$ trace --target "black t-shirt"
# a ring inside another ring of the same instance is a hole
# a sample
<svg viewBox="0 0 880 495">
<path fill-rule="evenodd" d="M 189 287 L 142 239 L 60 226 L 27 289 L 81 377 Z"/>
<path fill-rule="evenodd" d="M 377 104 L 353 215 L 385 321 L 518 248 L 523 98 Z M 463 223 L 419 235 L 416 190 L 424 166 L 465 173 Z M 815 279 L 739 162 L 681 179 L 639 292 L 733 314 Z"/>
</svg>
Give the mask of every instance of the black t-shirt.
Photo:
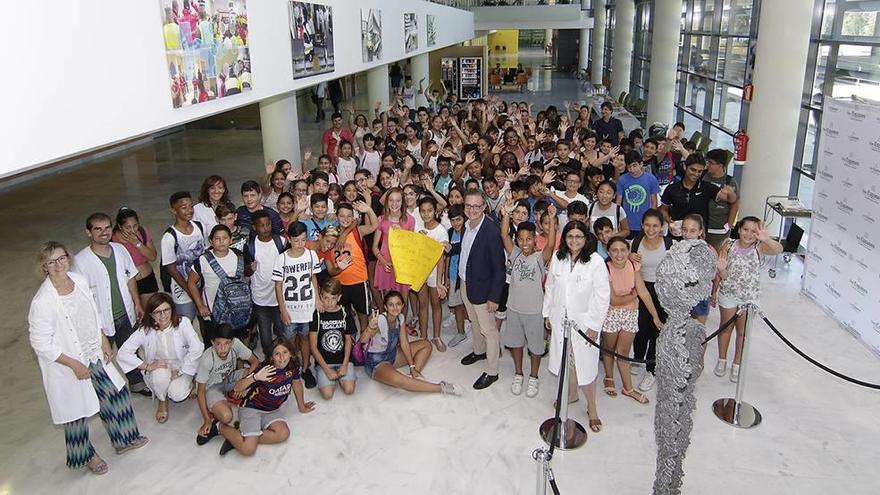
<svg viewBox="0 0 880 495">
<path fill-rule="evenodd" d="M 616 118 L 612 117 L 607 123 L 601 118 L 592 123 L 592 127 L 598 137 L 597 143 L 604 139 L 608 139 L 611 143 L 613 147 L 619 144 L 619 133 L 625 133 L 624 129 L 620 120 Z"/>
<path fill-rule="evenodd" d="M 345 335 L 353 336 L 357 330 L 352 315 L 342 308 L 336 311 L 320 312 L 315 311 L 310 329 L 310 332 L 317 332 L 318 350 L 328 365 L 341 365 L 345 356 Z"/>
<path fill-rule="evenodd" d="M 661 197 L 661 202 L 669 206 L 669 214 L 673 221 L 681 220 L 687 215 L 693 213 L 701 215 L 703 218 L 704 225 L 708 225 L 708 219 L 709 205 L 716 197 L 720 190 L 719 186 L 700 180 L 690 189 L 685 188 L 683 181 L 678 181 L 667 186 Z"/>
</svg>

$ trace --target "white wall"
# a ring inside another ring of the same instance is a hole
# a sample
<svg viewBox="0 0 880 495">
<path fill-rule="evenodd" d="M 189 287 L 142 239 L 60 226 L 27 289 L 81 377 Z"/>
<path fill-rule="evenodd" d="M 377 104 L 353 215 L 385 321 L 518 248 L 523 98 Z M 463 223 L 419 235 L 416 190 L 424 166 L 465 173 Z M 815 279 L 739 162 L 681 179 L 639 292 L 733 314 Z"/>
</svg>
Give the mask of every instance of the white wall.
<svg viewBox="0 0 880 495">
<path fill-rule="evenodd" d="M 8 87 L 0 96 L 0 144 L 0 179 L 64 158 L 278 95 L 428 51 L 426 36 L 426 13 L 436 15 L 437 49 L 470 39 L 474 36 L 472 13 L 424 1 L 404 0 L 328 0 L 317 2 L 333 7 L 335 55 L 335 72 L 293 81 L 287 0 L 251 0 L 247 1 L 253 90 L 245 93 L 178 109 L 172 107 L 162 29 L 160 0 L 108 2 L 104 0 L 43 0 L 34 2 L 13 2 L 5 6 L 6 18 L 19 21 L 7 23 L 6 40 L 18 40 L 4 55 Z M 383 12 L 383 59 L 368 65 L 362 62 L 360 32 L 360 8 L 381 8 Z M 404 54 L 403 12 L 418 13 L 419 50 Z"/>
</svg>

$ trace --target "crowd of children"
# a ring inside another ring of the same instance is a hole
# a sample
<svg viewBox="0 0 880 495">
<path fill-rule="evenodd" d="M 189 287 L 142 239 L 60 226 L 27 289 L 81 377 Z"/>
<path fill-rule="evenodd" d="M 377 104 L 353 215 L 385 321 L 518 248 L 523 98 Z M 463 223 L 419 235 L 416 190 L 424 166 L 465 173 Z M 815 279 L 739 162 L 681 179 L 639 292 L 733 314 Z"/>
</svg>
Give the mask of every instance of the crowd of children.
<svg viewBox="0 0 880 495">
<path fill-rule="evenodd" d="M 125 317 L 132 331 L 115 340 L 122 370 L 143 373 L 146 392 L 158 398 L 156 420 L 168 421 L 169 403 L 196 395 L 203 422 L 195 435 L 198 445 L 223 435 L 222 455 L 233 449 L 250 456 L 260 444 L 283 442 L 290 434 L 285 421 L 287 399 L 292 392 L 299 411 L 308 414 L 315 404 L 305 401 L 302 388 L 317 388 L 323 400 L 331 400 L 338 385 L 344 394 L 355 394 L 358 367 L 377 382 L 407 391 L 462 395 L 462 387 L 446 381 L 428 382 L 421 373 L 433 352 L 445 352 L 467 340 L 470 324 L 463 304 L 459 265 L 466 236 L 465 192 L 481 191 L 487 220 L 498 223 L 508 274 L 496 315 L 502 345 L 510 350 L 515 370 L 510 389 L 514 395 L 538 396 L 541 359 L 548 349 L 549 328 L 545 324 L 545 283 L 556 251 L 569 252 L 562 242 L 585 242 L 605 262 L 610 295 L 599 330 L 604 347 L 648 361 L 644 368 L 617 360 L 623 394 L 644 405 L 653 383 L 654 345 L 665 318 L 654 288 L 657 267 L 674 239 L 708 239 L 719 260 L 712 296 L 693 309 L 693 316 L 704 322 L 711 307 L 720 306 L 722 321 L 734 315 L 737 306 L 760 298 L 758 267 L 761 257 L 781 250 L 756 217 L 737 218 L 737 186 L 726 170 L 726 152 L 714 149 L 703 156 L 682 138 L 683 123 L 644 139 L 640 130 L 626 135 L 612 122 L 607 102 L 597 118 L 586 104 L 571 118 L 567 102 L 563 112 L 553 106 L 535 113 L 527 102 L 439 100 L 435 93 L 430 107 L 410 108 L 397 99 L 384 109 L 377 105 L 372 122 L 365 114 L 351 115 L 346 129 L 342 114 L 334 114 L 315 164 L 311 152 L 270 163 L 263 176 L 240 185 L 240 206 L 234 205 L 227 182 L 216 174 L 207 177 L 195 198 L 185 191 L 170 195 L 171 224 L 156 241 L 132 209 L 120 209 L 113 227 L 111 262 L 133 266 L 128 280 L 112 271 L 95 225 L 107 215 L 94 214 L 87 223 L 92 249 L 108 268 L 68 266 L 98 286 L 108 279 L 112 296 L 96 303 L 118 328 Z M 443 255 L 418 292 L 398 280 L 389 247 L 390 232 L 396 228 L 420 233 L 443 245 Z M 40 264 L 60 292 L 65 283 L 66 248 L 54 244 L 41 253 Z M 604 393 L 615 398 L 614 356 L 603 355 Z M 731 329 L 721 334 L 716 375 L 725 375 Z M 743 332 L 739 323 L 730 379 L 737 380 Z M 128 316 L 120 301 L 128 296 L 137 300 Z M 591 428 L 602 425 L 591 410 Z M 32 334 L 43 323 L 31 319 Z M 526 351 L 529 357 L 528 378 L 524 376 Z M 151 264 L 158 259 L 158 281 Z"/>
</svg>

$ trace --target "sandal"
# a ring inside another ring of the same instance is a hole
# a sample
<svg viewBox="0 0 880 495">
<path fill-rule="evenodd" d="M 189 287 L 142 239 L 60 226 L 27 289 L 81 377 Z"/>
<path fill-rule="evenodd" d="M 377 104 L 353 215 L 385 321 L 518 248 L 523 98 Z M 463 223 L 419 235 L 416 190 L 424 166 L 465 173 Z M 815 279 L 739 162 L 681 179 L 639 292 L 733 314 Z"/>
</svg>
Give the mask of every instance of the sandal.
<svg viewBox="0 0 880 495">
<path fill-rule="evenodd" d="M 604 380 L 604 392 L 610 397 L 617 397 L 617 391 L 616 393 L 614 378 L 610 377 L 606 377 Z"/>
<path fill-rule="evenodd" d="M 633 389 L 630 390 L 622 389 L 621 394 L 629 397 L 641 404 L 648 404 L 649 400 L 646 395 Z"/>
<path fill-rule="evenodd" d="M 602 428 L 602 424 L 601 420 L 597 418 L 598 419 L 589 419 L 589 426 L 591 430 L 595 433 L 601 432 Z"/>
<path fill-rule="evenodd" d="M 122 454 L 129 451 L 137 449 L 146 445 L 149 441 L 148 437 L 143 436 L 139 436 L 127 445 L 123 447 L 115 450 L 117 454 Z"/>
<path fill-rule="evenodd" d="M 163 424 L 167 421 L 168 417 L 168 413 L 167 409 L 164 411 L 157 411 L 155 415 L 156 420 L 159 424 Z"/>
<path fill-rule="evenodd" d="M 446 345 L 441 338 L 437 337 L 439 338 L 434 338 L 430 341 L 434 344 L 438 352 L 444 352 L 448 349 Z"/>
<path fill-rule="evenodd" d="M 109 468 L 108 464 L 101 458 L 96 454 L 95 454 L 86 465 L 86 466 L 93 474 L 98 475 L 102 475 L 108 472 Z"/>
</svg>

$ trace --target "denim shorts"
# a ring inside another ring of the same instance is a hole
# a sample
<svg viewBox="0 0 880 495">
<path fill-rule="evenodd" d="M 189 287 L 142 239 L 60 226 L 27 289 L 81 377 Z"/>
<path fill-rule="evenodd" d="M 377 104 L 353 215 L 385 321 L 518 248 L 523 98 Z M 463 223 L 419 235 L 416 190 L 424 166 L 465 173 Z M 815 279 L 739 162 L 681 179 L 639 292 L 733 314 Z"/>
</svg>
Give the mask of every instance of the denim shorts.
<svg viewBox="0 0 880 495">
<path fill-rule="evenodd" d="M 284 337 L 287 339 L 291 339 L 298 335 L 303 336 L 307 336 L 309 332 L 310 326 L 310 322 L 302 322 L 298 323 L 292 323 L 288 325 L 284 325 L 283 330 Z"/>
<path fill-rule="evenodd" d="M 708 297 L 697 304 L 697 305 L 693 307 L 690 313 L 691 317 L 701 317 L 708 316 L 710 307 Z"/>
<path fill-rule="evenodd" d="M 318 387 L 321 388 L 335 385 L 335 381 L 330 380 L 324 372 L 321 366 L 315 365 L 315 373 L 314 373 Z M 339 381 L 356 381 L 355 369 L 353 363 L 349 362 L 346 373 Z M 338 371 L 343 366 L 340 364 L 336 365 L 332 364 L 328 366 L 335 371 Z"/>
</svg>

